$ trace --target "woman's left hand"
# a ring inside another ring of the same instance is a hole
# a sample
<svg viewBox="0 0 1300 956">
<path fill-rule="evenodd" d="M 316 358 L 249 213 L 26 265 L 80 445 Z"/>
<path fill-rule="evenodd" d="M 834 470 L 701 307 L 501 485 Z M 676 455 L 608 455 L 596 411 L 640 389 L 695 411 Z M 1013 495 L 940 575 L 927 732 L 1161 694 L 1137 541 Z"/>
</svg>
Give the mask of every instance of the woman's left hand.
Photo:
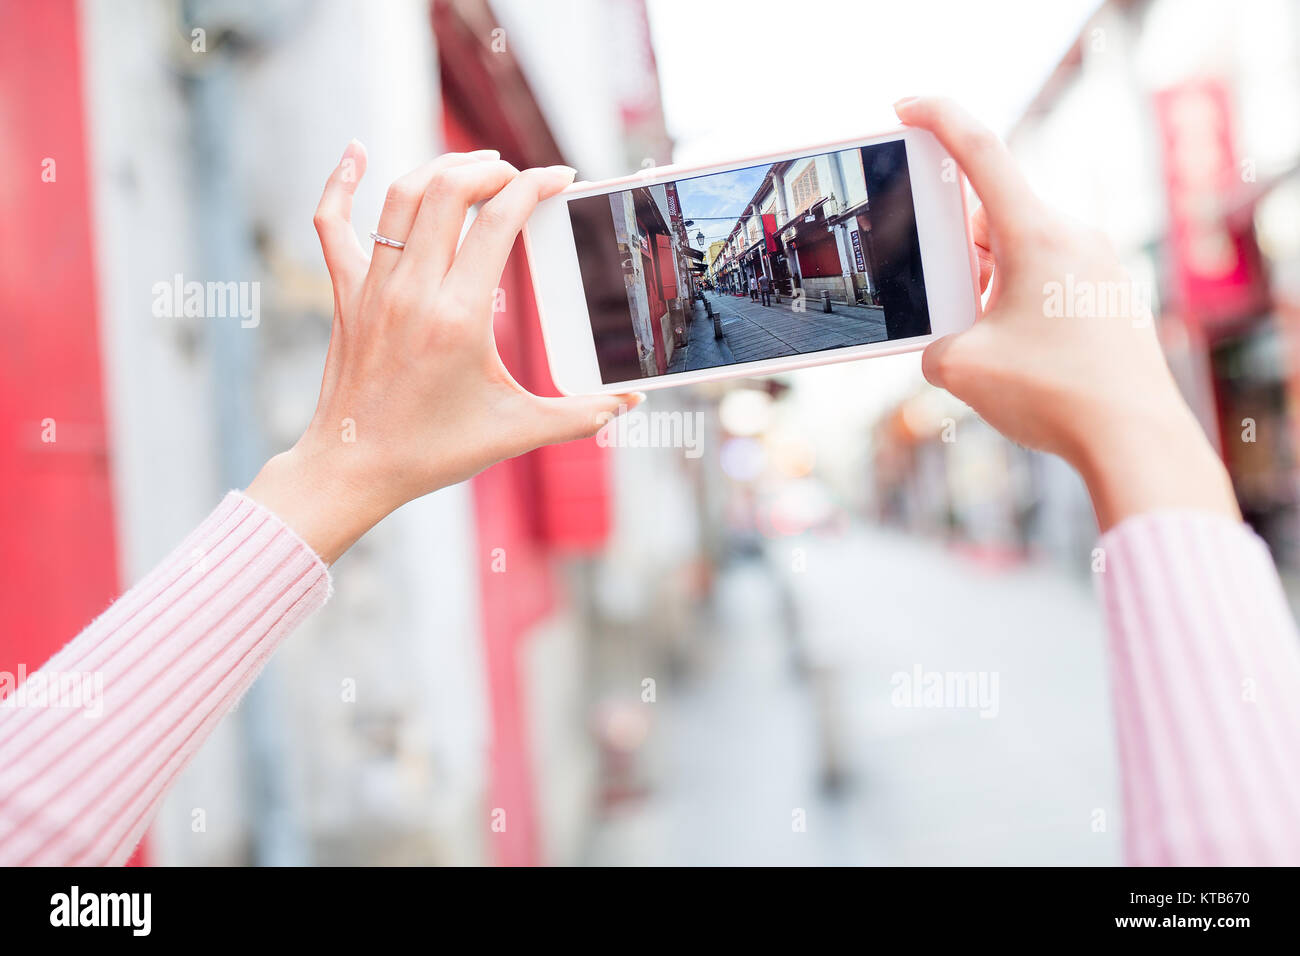
<svg viewBox="0 0 1300 956">
<path fill-rule="evenodd" d="M 563 166 L 518 171 L 492 151 L 446 154 L 399 179 L 389 188 L 377 233 L 407 243 L 402 250 L 378 244 L 368 257 L 350 224 L 352 198 L 367 163 L 363 146 L 353 141 L 327 183 L 314 219 L 334 289 L 335 309 L 329 349 L 316 414 L 295 447 L 269 461 L 246 492 L 292 527 L 329 564 L 371 527 L 403 503 L 464 479 L 497 462 L 546 444 L 593 436 L 610 417 L 640 402 L 640 395 L 551 398 L 534 395 L 515 382 L 499 358 L 493 335 L 493 308 L 505 262 L 525 221 L 539 202 L 556 194 L 572 182 L 574 170 Z M 470 205 L 482 202 L 481 210 L 458 250 L 457 243 Z"/>
</svg>

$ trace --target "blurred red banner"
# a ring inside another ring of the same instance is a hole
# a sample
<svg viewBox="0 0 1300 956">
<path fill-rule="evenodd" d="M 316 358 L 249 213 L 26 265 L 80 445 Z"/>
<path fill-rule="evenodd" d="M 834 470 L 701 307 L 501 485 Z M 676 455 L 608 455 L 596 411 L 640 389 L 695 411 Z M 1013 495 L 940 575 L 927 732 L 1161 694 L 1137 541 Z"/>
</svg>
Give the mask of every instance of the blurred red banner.
<svg viewBox="0 0 1300 956">
<path fill-rule="evenodd" d="M 1267 293 L 1251 224 L 1229 224 L 1228 199 L 1239 191 L 1244 176 L 1234 151 L 1231 96 L 1223 82 L 1215 78 L 1199 78 L 1154 94 L 1154 104 L 1162 148 L 1168 210 L 1170 290 L 1175 308 L 1193 325 L 1204 328 L 1247 317 L 1263 308 Z"/>
</svg>

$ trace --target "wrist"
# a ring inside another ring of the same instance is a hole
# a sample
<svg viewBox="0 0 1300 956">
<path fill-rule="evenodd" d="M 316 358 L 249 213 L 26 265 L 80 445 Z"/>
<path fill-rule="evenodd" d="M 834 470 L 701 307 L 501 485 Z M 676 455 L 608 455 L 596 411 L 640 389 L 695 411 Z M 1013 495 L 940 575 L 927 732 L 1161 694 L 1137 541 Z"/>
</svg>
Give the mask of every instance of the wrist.
<svg viewBox="0 0 1300 956">
<path fill-rule="evenodd" d="M 373 498 L 373 486 L 350 473 L 337 456 L 311 452 L 299 445 L 270 459 L 245 491 L 246 496 L 264 506 L 298 534 L 326 564 L 332 564 L 357 540 L 392 510 Z"/>
<path fill-rule="evenodd" d="M 1190 410 L 1178 397 L 1169 403 L 1094 419 L 1090 432 L 1079 441 L 1071 460 L 1086 483 L 1102 533 L 1130 516 L 1157 510 L 1182 509 L 1218 513 L 1240 521 L 1240 513 L 1227 471 Z"/>
</svg>

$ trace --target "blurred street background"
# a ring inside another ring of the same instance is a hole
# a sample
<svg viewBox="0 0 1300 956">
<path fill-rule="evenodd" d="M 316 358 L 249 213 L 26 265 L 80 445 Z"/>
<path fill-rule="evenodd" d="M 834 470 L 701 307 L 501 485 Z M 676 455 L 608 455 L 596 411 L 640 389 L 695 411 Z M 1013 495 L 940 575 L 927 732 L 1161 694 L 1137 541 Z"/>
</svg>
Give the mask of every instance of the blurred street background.
<svg viewBox="0 0 1300 956">
<path fill-rule="evenodd" d="M 1246 516 L 1272 547 L 1290 590 L 1300 584 L 1300 3 L 1295 0 L 1034 0 L 905 2 L 600 0 L 0 0 L 0 541 L 0 670 L 35 669 L 159 559 L 269 455 L 292 444 L 313 411 L 331 323 L 332 295 L 311 220 L 323 182 L 352 136 L 370 153 L 353 216 L 360 235 L 374 227 L 388 183 L 441 150 L 495 146 L 516 166 L 570 163 L 589 181 L 671 161 L 708 162 L 892 127 L 892 101 L 915 93 L 951 94 L 1004 135 L 1043 198 L 1107 232 L 1153 298 L 1159 334 L 1183 391 L 1229 466 Z M 138 859 L 155 864 L 1118 864 L 1122 828 L 1103 633 L 1092 587 L 1096 527 L 1081 483 L 1061 461 L 1015 447 L 922 379 L 916 354 L 651 394 L 645 432 L 539 450 L 402 509 L 335 565 L 335 596 L 281 651 L 170 793 Z M 521 245 L 505 275 L 496 331 L 506 365 L 531 389 L 552 391 Z M 183 314 L 162 289 L 187 281 L 249 284 L 261 305 L 256 317 Z"/>
</svg>

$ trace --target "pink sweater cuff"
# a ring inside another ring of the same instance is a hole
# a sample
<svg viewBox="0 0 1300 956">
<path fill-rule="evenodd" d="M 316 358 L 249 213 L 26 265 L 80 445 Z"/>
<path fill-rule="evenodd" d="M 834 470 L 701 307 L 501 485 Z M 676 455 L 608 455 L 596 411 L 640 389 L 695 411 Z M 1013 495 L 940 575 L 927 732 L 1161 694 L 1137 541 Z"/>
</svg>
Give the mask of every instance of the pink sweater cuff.
<svg viewBox="0 0 1300 956">
<path fill-rule="evenodd" d="M 230 492 L 218 507 L 172 554 L 48 662 L 0 705 L 0 864 L 120 864 L 127 859 L 144 832 L 165 791 L 216 724 L 255 679 L 269 655 L 305 617 L 325 603 L 332 590 L 329 571 L 317 555 L 275 515 L 238 492 Z M 53 688 L 55 675 L 73 675 L 87 692 L 79 708 L 37 693 L 39 683 Z"/>
<path fill-rule="evenodd" d="M 1267 546 L 1245 524 L 1209 513 L 1159 512 L 1129 518 L 1101 537 L 1100 588 L 1109 625 L 1111 670 L 1124 796 L 1126 858 L 1131 864 L 1300 864 L 1300 645 L 1292 616 Z"/>
</svg>

